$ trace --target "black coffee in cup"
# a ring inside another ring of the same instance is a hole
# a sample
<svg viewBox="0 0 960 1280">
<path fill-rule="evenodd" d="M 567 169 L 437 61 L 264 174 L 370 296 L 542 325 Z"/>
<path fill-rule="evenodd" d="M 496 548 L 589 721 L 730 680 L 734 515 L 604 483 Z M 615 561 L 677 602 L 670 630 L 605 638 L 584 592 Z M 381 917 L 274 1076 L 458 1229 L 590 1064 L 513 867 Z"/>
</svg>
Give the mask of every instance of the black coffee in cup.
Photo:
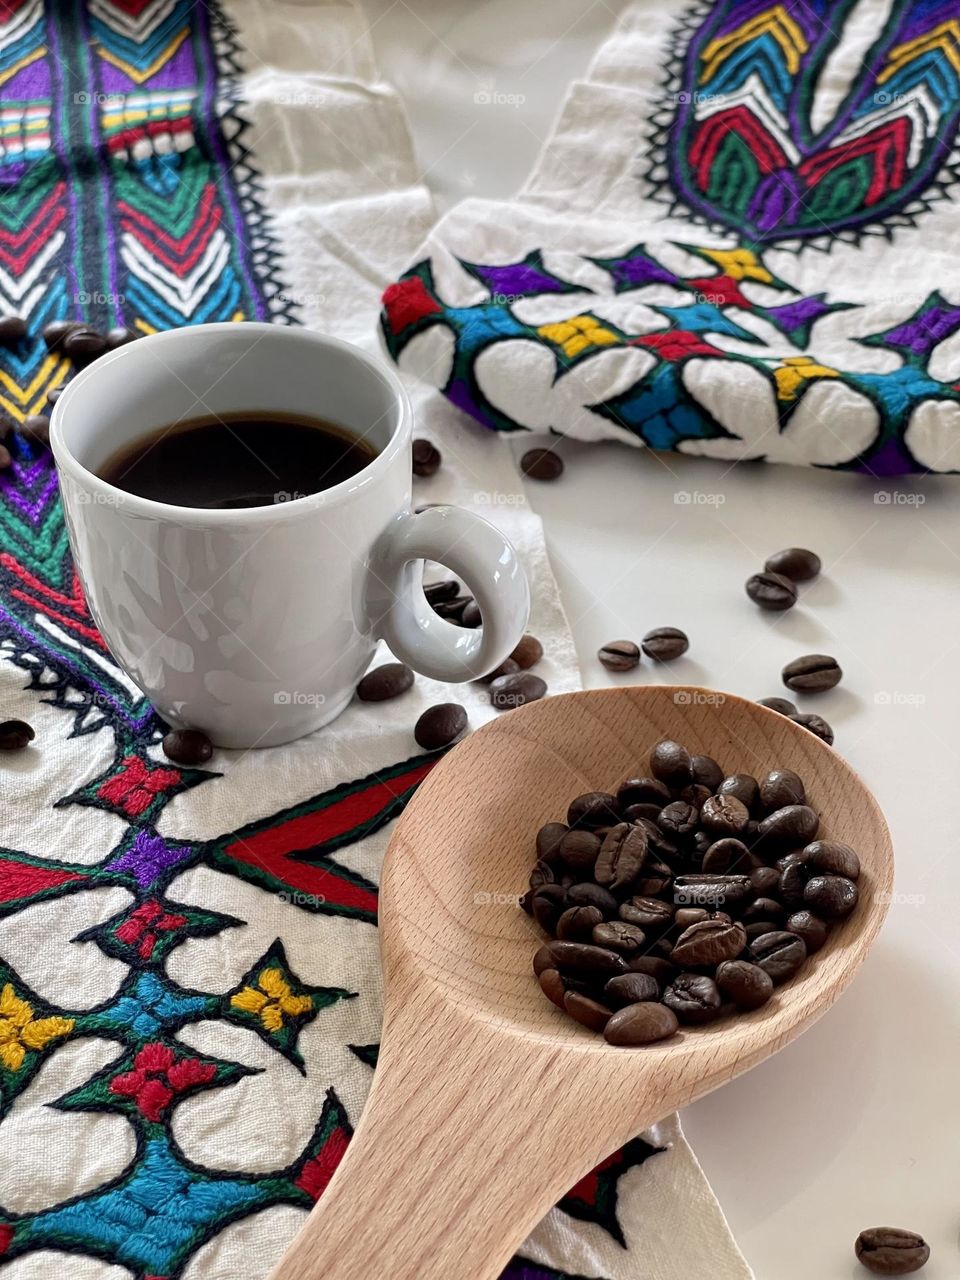
<svg viewBox="0 0 960 1280">
<path fill-rule="evenodd" d="M 240 413 L 191 419 L 159 428 L 114 452 L 97 471 L 106 482 L 139 497 L 173 505 L 211 509 L 229 509 L 271 505 L 320 492 L 356 475 L 372 461 L 377 452 L 367 441 L 326 420 L 279 414 Z"/>
</svg>

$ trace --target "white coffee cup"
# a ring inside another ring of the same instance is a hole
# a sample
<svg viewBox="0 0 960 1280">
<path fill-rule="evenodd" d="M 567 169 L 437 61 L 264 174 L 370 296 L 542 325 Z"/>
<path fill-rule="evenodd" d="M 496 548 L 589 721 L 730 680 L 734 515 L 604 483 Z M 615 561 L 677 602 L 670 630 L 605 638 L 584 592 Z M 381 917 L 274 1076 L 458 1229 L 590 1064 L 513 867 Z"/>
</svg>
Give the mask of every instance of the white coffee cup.
<svg viewBox="0 0 960 1280">
<path fill-rule="evenodd" d="M 203 729 L 218 746 L 251 748 L 290 741 L 333 720 L 346 706 L 382 637 L 400 661 L 439 681 L 462 681 L 486 674 L 506 657 L 522 635 L 529 609 L 528 585 L 514 549 L 493 525 L 454 506 L 411 513 L 411 408 L 395 374 L 356 347 L 306 329 L 250 323 L 222 323 L 164 332 L 126 345 L 89 366 L 68 385 L 53 409 L 51 434 L 72 550 L 91 612 L 117 662 L 173 726 Z M 223 510 L 177 506 L 131 495 L 96 474 L 118 449 L 169 423 L 240 411 L 321 417 L 344 426 L 373 445 L 376 457 L 355 476 L 321 492 L 268 506 Z M 462 579 L 479 604 L 484 626 L 473 631 L 450 624 L 429 608 L 420 585 L 422 559 L 439 560 Z"/>
</svg>

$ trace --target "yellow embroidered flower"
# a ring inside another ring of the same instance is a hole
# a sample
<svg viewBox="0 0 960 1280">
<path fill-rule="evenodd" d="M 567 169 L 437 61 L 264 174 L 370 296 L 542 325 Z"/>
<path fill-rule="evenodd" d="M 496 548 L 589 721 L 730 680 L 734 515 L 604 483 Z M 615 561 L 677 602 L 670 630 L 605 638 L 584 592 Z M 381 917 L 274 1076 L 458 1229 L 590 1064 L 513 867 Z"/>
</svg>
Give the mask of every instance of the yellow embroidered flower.
<svg viewBox="0 0 960 1280">
<path fill-rule="evenodd" d="M 539 326 L 537 331 L 540 336 L 561 347 L 567 357 L 573 357 L 592 346 L 615 344 L 620 341 L 617 335 L 605 327 L 592 315 L 578 315 L 566 321 Z"/>
<path fill-rule="evenodd" d="M 751 279 L 768 284 L 773 283 L 773 276 L 761 263 L 751 250 L 743 248 L 727 250 L 701 249 L 703 255 L 718 264 L 723 274 L 735 280 Z"/>
<path fill-rule="evenodd" d="M 27 1050 L 41 1051 L 51 1040 L 68 1034 L 74 1028 L 74 1020 L 57 1016 L 35 1019 L 33 1009 L 27 1001 L 17 996 L 11 984 L 6 984 L 0 994 L 0 1064 L 8 1070 L 15 1072 L 22 1066 Z"/>
<path fill-rule="evenodd" d="M 290 986 L 279 969 L 270 968 L 260 971 L 256 987 L 247 986 L 231 998 L 231 1006 L 259 1017 L 265 1029 L 271 1032 L 280 1031 L 284 1024 L 284 1016 L 291 1017 L 309 1012 L 313 1007 L 313 998 L 307 995 L 296 996 L 292 994 Z"/>
<path fill-rule="evenodd" d="M 784 357 L 780 368 L 774 369 L 773 374 L 777 387 L 778 400 L 791 401 L 795 399 L 803 382 L 810 379 L 840 377 L 839 372 L 832 368 L 818 363 L 813 357 L 808 356 Z"/>
</svg>

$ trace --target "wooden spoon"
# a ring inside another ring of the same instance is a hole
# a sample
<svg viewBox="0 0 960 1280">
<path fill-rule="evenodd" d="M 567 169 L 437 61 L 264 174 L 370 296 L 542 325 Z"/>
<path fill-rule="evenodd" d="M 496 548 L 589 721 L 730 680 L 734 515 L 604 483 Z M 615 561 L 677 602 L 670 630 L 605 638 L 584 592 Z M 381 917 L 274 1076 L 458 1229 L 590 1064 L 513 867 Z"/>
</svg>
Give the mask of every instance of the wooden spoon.
<svg viewBox="0 0 960 1280">
<path fill-rule="evenodd" d="M 278 1280 L 494 1280 L 540 1218 L 591 1168 L 646 1127 L 753 1066 L 784 1046 L 830 1007 L 853 977 L 882 924 L 892 885 L 893 855 L 885 820 L 867 788 L 842 758 L 811 733 L 776 713 L 735 696 L 694 688 L 661 686 L 596 690 L 549 698 L 490 722 L 451 752 L 423 783 L 395 830 L 386 859 L 380 897 L 385 1016 L 379 1067 L 356 1133 L 333 1179 L 273 1275 Z M 762 775 L 774 767 L 792 768 L 805 780 L 810 800 L 822 816 L 821 834 L 854 845 L 862 861 L 859 905 L 816 956 L 760 1010 L 692 1030 L 646 1048 L 615 1048 L 570 1020 L 545 999 L 531 971 L 532 957 L 544 935 L 516 904 L 532 867 L 534 835 L 543 822 L 562 819 L 573 796 L 586 790 L 614 790 L 623 776 L 646 772 L 650 748 L 665 736 L 717 759 L 725 769 Z"/>
</svg>

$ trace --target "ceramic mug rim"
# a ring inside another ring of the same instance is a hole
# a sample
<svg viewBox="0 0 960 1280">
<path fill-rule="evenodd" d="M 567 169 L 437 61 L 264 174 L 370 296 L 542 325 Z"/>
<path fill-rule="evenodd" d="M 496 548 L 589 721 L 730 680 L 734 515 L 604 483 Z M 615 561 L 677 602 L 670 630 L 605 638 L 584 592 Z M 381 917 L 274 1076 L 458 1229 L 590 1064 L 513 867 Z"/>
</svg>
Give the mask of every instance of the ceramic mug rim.
<svg viewBox="0 0 960 1280">
<path fill-rule="evenodd" d="M 50 442 L 57 468 L 70 476 L 79 486 L 100 496 L 101 500 L 115 507 L 153 519 L 210 528 L 251 527 L 281 520 L 289 520 L 347 502 L 394 464 L 412 432 L 412 412 L 408 396 L 395 372 L 352 343 L 306 328 L 258 322 L 217 322 L 158 332 L 129 343 L 97 359 L 73 378 L 58 398 L 51 413 Z M 235 335 L 239 329 L 260 334 L 264 338 L 299 341 L 338 352 L 364 366 L 365 373 L 379 381 L 397 406 L 397 420 L 387 443 L 361 471 L 325 490 L 265 506 L 224 509 L 199 508 L 162 502 L 135 495 L 106 481 L 79 461 L 66 441 L 63 424 L 73 402 L 107 365 L 142 358 L 145 344 L 157 346 L 183 340 L 185 334 L 199 341 L 219 333 Z"/>
</svg>

